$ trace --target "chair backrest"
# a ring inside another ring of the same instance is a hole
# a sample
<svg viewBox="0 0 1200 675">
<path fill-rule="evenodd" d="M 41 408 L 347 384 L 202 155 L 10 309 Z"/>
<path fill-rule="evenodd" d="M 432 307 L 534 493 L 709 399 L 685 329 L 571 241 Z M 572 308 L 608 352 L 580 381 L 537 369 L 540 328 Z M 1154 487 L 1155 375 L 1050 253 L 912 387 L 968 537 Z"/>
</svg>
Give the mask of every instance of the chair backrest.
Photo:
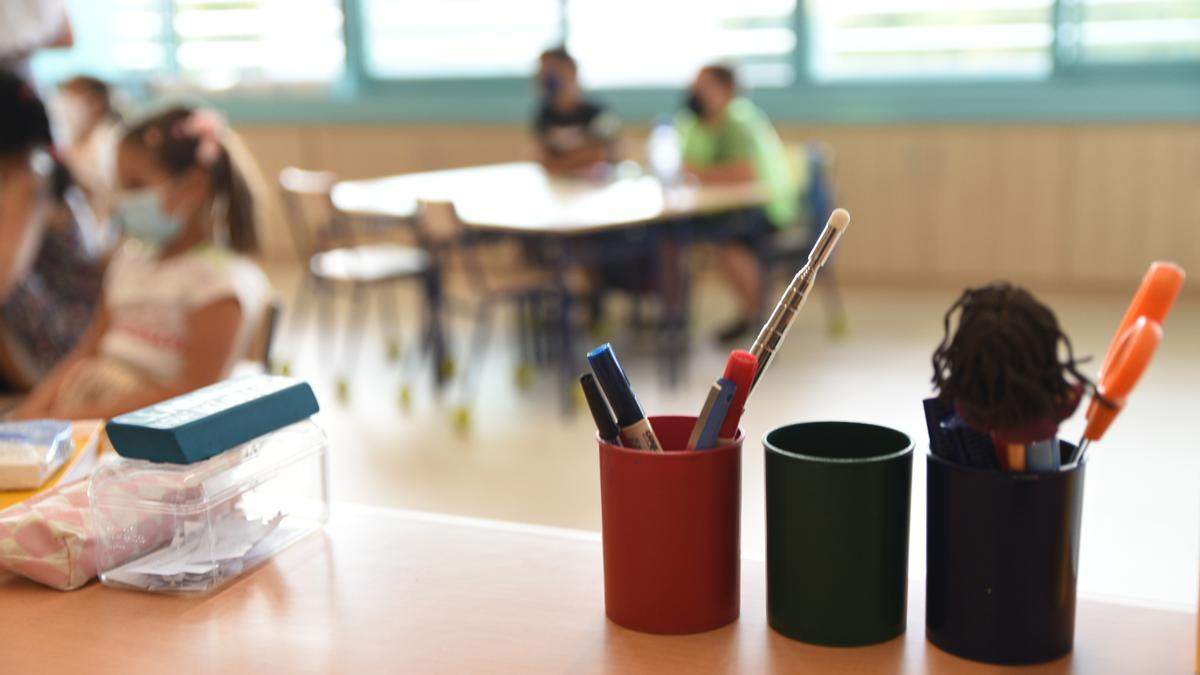
<svg viewBox="0 0 1200 675">
<path fill-rule="evenodd" d="M 266 363 L 270 356 L 270 345 L 273 335 L 275 323 L 280 310 L 280 301 L 270 282 L 257 264 L 248 258 L 238 257 L 232 261 L 232 271 L 236 293 L 242 312 L 233 350 L 222 370 L 222 377 L 227 377 L 248 360 L 257 364 Z"/>
<path fill-rule="evenodd" d="M 243 361 L 248 361 L 262 366 L 264 372 L 270 372 L 271 367 L 272 345 L 280 315 L 282 311 L 282 301 L 276 296 L 272 296 L 263 308 L 254 332 L 251 336 L 249 345 L 243 357 Z"/>
<path fill-rule="evenodd" d="M 837 205 L 836 192 L 834 183 L 835 155 L 833 147 L 825 143 L 812 142 L 804 144 L 808 165 L 809 185 L 805 196 L 807 211 L 813 221 L 814 227 L 818 233 Z"/>
<path fill-rule="evenodd" d="M 418 200 L 415 222 L 417 236 L 422 245 L 441 269 L 443 274 L 460 275 L 472 286 L 481 290 L 489 287 L 491 272 L 480 249 L 480 240 L 472 236 L 460 219 L 452 202 L 446 201 Z"/>
<path fill-rule="evenodd" d="M 278 183 L 295 251 L 300 261 L 307 262 L 312 255 L 319 251 L 322 234 L 331 230 L 337 213 L 330 196 L 337 177 L 332 172 L 303 170 L 295 167 L 288 167 L 279 172 Z"/>
<path fill-rule="evenodd" d="M 454 248 L 462 243 L 465 235 L 465 230 L 452 202 L 446 201 L 437 201 L 419 200 L 417 206 L 416 229 L 419 237 L 425 245 L 438 249 Z"/>
</svg>

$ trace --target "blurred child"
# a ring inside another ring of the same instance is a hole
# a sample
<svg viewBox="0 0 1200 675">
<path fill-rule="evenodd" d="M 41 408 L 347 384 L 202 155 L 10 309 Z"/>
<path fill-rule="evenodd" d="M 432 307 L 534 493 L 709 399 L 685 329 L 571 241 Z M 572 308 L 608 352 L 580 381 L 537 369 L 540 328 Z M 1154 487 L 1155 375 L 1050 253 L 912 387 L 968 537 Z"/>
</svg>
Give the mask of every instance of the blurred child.
<svg viewBox="0 0 1200 675">
<path fill-rule="evenodd" d="M 259 268 L 241 255 L 257 250 L 255 205 L 243 163 L 230 156 L 230 133 L 214 113 L 178 107 L 156 115 L 128 130 L 118 147 L 117 172 L 121 192 L 116 199 L 115 219 L 128 237 L 113 255 L 105 277 L 103 302 L 97 318 L 77 350 L 37 388 L 18 411 L 19 417 L 109 418 L 210 384 L 226 376 L 248 343 L 259 316 L 267 284 Z"/>
<path fill-rule="evenodd" d="M 63 160 L 86 193 L 99 229 L 96 233 L 98 240 L 108 244 L 113 240 L 108 225 L 116 179 L 116 150 L 120 137 L 120 116 L 115 107 L 109 85 L 95 77 L 77 76 L 59 84 L 58 101 L 63 120 L 63 137 L 58 139 L 63 152 Z"/>
<path fill-rule="evenodd" d="M 51 129 L 45 108 L 31 87 L 12 73 L 0 71 L 0 286 L 0 391 L 26 391 L 49 373 L 74 348 L 91 321 L 101 292 L 102 262 L 85 244 L 83 221 L 91 222 L 86 203 L 67 169 L 51 156 Z"/>
<path fill-rule="evenodd" d="M 598 166 L 614 163 L 618 156 L 617 142 L 621 123 L 612 111 L 596 101 L 586 96 L 578 80 L 576 61 L 564 47 L 544 51 L 540 57 L 536 80 L 542 100 L 532 125 L 539 148 L 539 161 L 548 172 L 562 174 L 592 171 Z"/>
<path fill-rule="evenodd" d="M 762 208 L 723 216 L 725 230 L 738 233 L 723 245 L 717 259 L 720 271 L 739 298 L 740 315 L 718 333 L 717 339 L 725 344 L 747 340 L 761 323 L 763 288 L 758 251 L 769 243 L 777 231 L 798 226 L 801 187 L 789 163 L 780 137 L 764 112 L 742 93 L 735 71 L 729 66 L 714 64 L 701 69 L 692 83 L 686 99 L 687 111 L 679 119 L 678 128 L 685 172 L 704 185 L 721 185 L 757 183 L 769 198 Z"/>
</svg>

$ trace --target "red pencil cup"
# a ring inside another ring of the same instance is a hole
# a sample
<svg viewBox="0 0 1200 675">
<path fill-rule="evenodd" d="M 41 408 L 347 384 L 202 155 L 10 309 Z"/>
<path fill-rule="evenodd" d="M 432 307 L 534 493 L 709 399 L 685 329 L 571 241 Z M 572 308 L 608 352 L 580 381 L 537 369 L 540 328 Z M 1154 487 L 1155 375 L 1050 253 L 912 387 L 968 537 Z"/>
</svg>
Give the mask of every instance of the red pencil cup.
<svg viewBox="0 0 1200 675">
<path fill-rule="evenodd" d="M 686 443 L 696 419 L 691 416 L 662 416 L 649 419 L 665 452 L 658 453 L 621 447 L 599 441 L 606 615 L 614 622 L 629 629 L 656 634 L 683 634 L 707 631 L 726 625 L 738 618 L 740 603 L 740 507 L 742 434 L 740 430 L 734 442 L 714 449 L 687 451 Z"/>
</svg>

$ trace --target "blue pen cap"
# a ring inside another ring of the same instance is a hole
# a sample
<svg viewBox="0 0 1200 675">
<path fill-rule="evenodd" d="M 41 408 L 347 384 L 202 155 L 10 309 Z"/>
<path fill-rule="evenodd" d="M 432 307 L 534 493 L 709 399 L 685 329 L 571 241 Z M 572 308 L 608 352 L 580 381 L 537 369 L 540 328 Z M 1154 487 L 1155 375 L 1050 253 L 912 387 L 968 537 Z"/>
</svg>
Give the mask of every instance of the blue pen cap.
<svg viewBox="0 0 1200 675">
<path fill-rule="evenodd" d="M 619 427 L 625 428 L 645 418 L 644 413 L 633 393 L 629 382 L 610 343 L 604 343 L 587 353 L 587 359 L 617 419 Z"/>
</svg>

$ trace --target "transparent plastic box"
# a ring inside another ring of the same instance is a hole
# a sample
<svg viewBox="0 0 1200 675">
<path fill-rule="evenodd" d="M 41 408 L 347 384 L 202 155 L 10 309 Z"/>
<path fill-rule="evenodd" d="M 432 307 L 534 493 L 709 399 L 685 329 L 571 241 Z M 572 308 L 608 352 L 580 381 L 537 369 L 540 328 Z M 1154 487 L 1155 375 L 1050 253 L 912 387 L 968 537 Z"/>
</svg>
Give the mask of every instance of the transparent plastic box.
<svg viewBox="0 0 1200 675">
<path fill-rule="evenodd" d="M 69 421 L 51 420 L 35 420 L 33 421 L 0 423 L 0 490 L 29 490 L 41 487 L 51 475 L 62 466 L 73 450 L 72 425 Z"/>
<path fill-rule="evenodd" d="M 203 592 L 213 589 L 266 560 L 295 541 L 321 528 L 328 518 L 327 438 L 319 425 L 310 418 L 259 437 L 202 462 L 188 465 L 159 463 L 122 458 L 102 466 L 93 477 L 89 492 L 96 539 L 97 565 L 103 584 L 159 592 Z"/>
</svg>

